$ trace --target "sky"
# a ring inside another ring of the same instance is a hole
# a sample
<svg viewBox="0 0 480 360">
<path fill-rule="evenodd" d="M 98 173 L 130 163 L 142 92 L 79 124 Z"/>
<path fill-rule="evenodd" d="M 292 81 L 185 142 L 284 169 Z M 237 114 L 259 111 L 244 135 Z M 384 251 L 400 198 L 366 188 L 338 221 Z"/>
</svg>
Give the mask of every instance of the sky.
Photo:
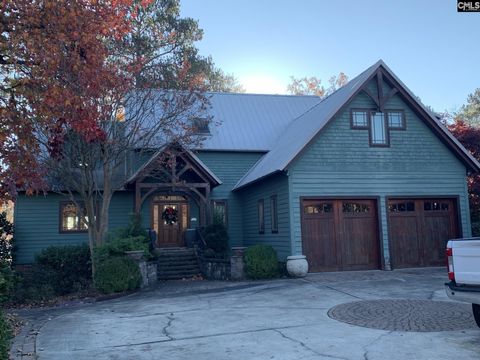
<svg viewBox="0 0 480 360">
<path fill-rule="evenodd" d="M 394 72 L 426 105 L 430 105 L 437 111 L 455 111 L 466 102 L 467 96 L 480 86 L 480 13 L 456 13 L 457 0 L 345 0 L 339 1 L 319 0 L 181 0 L 181 16 L 195 18 L 204 32 L 204 39 L 197 43 L 201 55 L 211 55 L 217 66 L 227 73 L 233 74 L 249 93 L 284 94 L 291 77 L 317 76 L 327 85 L 330 76 L 343 72 L 352 78 L 382 58 Z"/>
</svg>

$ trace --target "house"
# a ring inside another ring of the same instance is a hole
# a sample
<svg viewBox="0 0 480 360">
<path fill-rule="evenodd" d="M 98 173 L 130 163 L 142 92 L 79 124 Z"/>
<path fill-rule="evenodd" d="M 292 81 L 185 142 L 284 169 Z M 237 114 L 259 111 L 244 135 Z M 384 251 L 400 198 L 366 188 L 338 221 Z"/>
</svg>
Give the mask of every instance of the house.
<svg viewBox="0 0 480 360">
<path fill-rule="evenodd" d="M 158 247 L 185 246 L 184 230 L 205 225 L 212 212 L 220 213 L 227 225 L 232 246 L 273 245 L 282 261 L 289 255 L 306 254 L 311 271 L 382 269 L 443 265 L 445 244 L 448 239 L 471 235 L 466 175 L 480 170 L 480 165 L 470 154 L 418 100 L 383 61 L 379 61 L 322 101 L 314 96 L 262 95 L 211 93 L 212 114 L 221 124 L 204 130 L 208 133 L 201 148 L 183 151 L 170 147 L 163 147 L 145 157 L 134 159 L 123 190 L 113 196 L 110 213 L 110 228 L 124 226 L 132 209 L 141 212 L 146 227 L 156 229 Z M 31 263 L 35 253 L 52 244 L 73 244 L 86 241 L 87 235 L 78 218 L 82 212 L 59 195 L 19 196 L 15 207 L 17 263 Z M 177 217 L 169 225 L 162 219 L 162 213 L 169 208 L 177 209 Z M 172 174 L 160 167 L 166 155 L 176 164 Z"/>
</svg>

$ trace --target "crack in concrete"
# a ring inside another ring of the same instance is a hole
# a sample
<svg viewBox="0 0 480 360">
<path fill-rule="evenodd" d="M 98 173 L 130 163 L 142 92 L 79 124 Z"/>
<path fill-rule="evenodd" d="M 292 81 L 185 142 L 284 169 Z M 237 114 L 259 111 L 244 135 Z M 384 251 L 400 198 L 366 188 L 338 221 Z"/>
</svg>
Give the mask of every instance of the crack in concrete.
<svg viewBox="0 0 480 360">
<path fill-rule="evenodd" d="M 322 287 L 341 293 L 360 300 L 365 300 L 364 298 L 357 296 L 342 290 L 337 289 L 332 286 L 325 284 L 319 284 L 319 286 L 317 286 L 315 282 L 310 281 L 307 279 L 302 279 L 304 282 L 317 289 L 321 289 L 321 287 Z"/>
<path fill-rule="evenodd" d="M 169 340 L 170 341 L 175 340 L 175 338 L 170 335 L 168 331 L 168 329 L 172 324 L 172 323 L 175 319 L 174 313 L 170 313 L 169 317 L 168 315 L 167 317 L 168 321 L 167 325 L 163 327 L 162 332 Z"/>
<path fill-rule="evenodd" d="M 177 337 L 175 338 L 169 335 L 166 335 L 165 331 L 166 329 L 168 333 L 168 328 L 171 324 L 170 320 L 169 323 L 164 327 L 162 332 L 169 339 L 161 340 L 157 340 L 145 342 L 115 345 L 100 347 L 97 349 L 121 348 L 126 347 L 148 345 L 153 344 L 170 342 L 187 340 L 206 339 L 213 337 L 229 336 L 234 335 L 238 335 L 261 332 L 278 330 L 279 329 L 288 329 L 301 328 L 301 327 L 318 325 L 318 323 L 295 325 L 288 326 L 275 328 L 265 328 L 254 330 L 247 330 L 232 332 L 217 333 L 206 335 L 201 335 L 186 337 Z M 86 348 L 76 348 L 72 351 L 77 351 L 92 350 Z M 173 318 L 172 321 L 176 319 Z"/>
<path fill-rule="evenodd" d="M 288 336 L 278 329 L 273 329 L 273 331 L 279 334 L 284 338 L 298 344 L 303 348 L 319 356 L 335 359 L 345 360 L 349 360 L 348 358 L 330 355 L 329 354 L 321 353 L 317 351 L 310 347 L 300 340 Z"/>
<path fill-rule="evenodd" d="M 395 331 L 391 330 L 393 331 L 387 331 L 389 332 L 380 335 L 374 339 L 369 343 L 363 346 L 362 349 L 364 350 L 363 357 L 364 360 L 370 360 L 369 356 L 369 352 L 370 352 L 369 348 L 382 339 L 382 338 L 387 336 L 393 333 Z"/>
<path fill-rule="evenodd" d="M 154 316 L 159 316 L 168 314 L 172 314 L 172 312 L 160 312 L 158 313 L 144 314 L 140 315 L 130 316 L 123 316 L 117 317 L 120 319 L 139 318 Z M 204 311 L 209 309 L 207 308 L 203 307 L 201 308 L 187 309 L 185 310 L 175 311 L 175 313 L 184 313 L 198 311 Z"/>
</svg>

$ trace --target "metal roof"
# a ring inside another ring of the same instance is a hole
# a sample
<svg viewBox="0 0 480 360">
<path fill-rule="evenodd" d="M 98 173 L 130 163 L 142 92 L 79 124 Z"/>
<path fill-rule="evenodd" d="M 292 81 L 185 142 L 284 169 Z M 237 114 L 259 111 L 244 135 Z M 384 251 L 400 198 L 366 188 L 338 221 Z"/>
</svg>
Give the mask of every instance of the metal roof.
<svg viewBox="0 0 480 360">
<path fill-rule="evenodd" d="M 234 189 L 238 189 L 274 173 L 285 170 L 287 167 L 300 152 L 335 115 L 344 105 L 348 103 L 369 80 L 373 78 L 380 66 L 398 82 L 403 89 L 410 95 L 434 122 L 438 130 L 446 135 L 450 140 L 456 146 L 458 151 L 464 154 L 471 162 L 470 166 L 476 167 L 478 172 L 480 164 L 458 141 L 416 98 L 413 94 L 393 73 L 381 59 L 377 62 L 344 86 L 299 116 L 294 120 L 283 130 L 281 135 L 275 139 L 275 146 L 267 153 L 239 180 Z"/>
<path fill-rule="evenodd" d="M 210 114 L 214 116 L 210 128 L 211 135 L 207 136 L 200 149 L 204 150 L 261 151 L 269 151 L 275 146 L 276 141 L 294 119 L 304 113 L 310 108 L 320 102 L 320 98 L 316 96 L 262 95 L 264 94 L 218 93 L 207 93 L 211 105 Z"/>
</svg>

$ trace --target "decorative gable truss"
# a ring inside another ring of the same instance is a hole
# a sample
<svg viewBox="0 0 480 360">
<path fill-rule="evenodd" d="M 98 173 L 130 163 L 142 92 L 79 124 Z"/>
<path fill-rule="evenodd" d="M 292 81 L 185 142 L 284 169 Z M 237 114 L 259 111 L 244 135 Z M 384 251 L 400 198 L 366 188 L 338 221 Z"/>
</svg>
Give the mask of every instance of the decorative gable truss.
<svg viewBox="0 0 480 360">
<path fill-rule="evenodd" d="M 211 189 L 216 186 L 222 183 L 191 151 L 184 149 L 178 146 L 165 147 L 158 151 L 143 165 L 133 174 L 127 182 L 127 185 L 134 186 L 135 190 L 135 211 L 138 213 L 146 199 L 151 195 L 155 193 L 165 193 L 171 195 L 183 195 L 193 199 L 199 207 L 200 211 L 200 221 L 201 225 L 205 225 L 210 217 L 210 211 L 209 202 Z"/>
</svg>

